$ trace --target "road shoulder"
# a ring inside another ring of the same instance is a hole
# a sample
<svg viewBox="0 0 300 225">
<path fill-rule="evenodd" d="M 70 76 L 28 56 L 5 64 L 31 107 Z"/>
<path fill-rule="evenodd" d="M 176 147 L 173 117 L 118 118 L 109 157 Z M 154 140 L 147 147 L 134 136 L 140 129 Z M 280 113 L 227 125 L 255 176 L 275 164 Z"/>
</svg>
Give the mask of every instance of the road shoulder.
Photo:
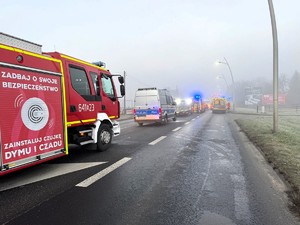
<svg viewBox="0 0 300 225">
<path fill-rule="evenodd" d="M 255 214 L 255 218 L 259 218 L 263 221 L 267 217 L 266 214 L 269 214 L 269 218 L 274 216 L 272 212 L 279 212 L 283 215 L 277 215 L 276 218 L 284 218 L 284 220 L 278 219 L 277 224 L 299 224 L 296 216 L 292 214 L 288 207 L 290 202 L 286 192 L 289 190 L 289 187 L 279 174 L 277 174 L 266 160 L 262 153 L 248 138 L 236 123 L 235 119 L 246 115 L 229 115 L 230 121 L 229 123 L 232 134 L 236 142 L 239 146 L 243 164 L 244 164 L 244 172 L 248 182 L 249 192 L 251 196 L 250 199 L 251 204 L 254 204 L 261 208 L 263 208 L 264 216 L 260 215 L 262 212 L 251 212 Z M 253 194 L 252 189 L 258 191 Z M 250 188 L 254 186 L 256 188 Z"/>
</svg>

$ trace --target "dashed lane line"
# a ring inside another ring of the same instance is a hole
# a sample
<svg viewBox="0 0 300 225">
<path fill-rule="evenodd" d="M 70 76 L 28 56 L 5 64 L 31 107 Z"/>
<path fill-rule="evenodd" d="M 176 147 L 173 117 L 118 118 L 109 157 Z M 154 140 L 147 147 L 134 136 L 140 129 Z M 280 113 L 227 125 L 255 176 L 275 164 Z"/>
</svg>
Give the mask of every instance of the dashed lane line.
<svg viewBox="0 0 300 225">
<path fill-rule="evenodd" d="M 178 127 L 174 129 L 171 131 L 175 132 L 181 129 L 183 127 Z"/>
<path fill-rule="evenodd" d="M 153 141 L 148 144 L 150 145 L 154 145 L 166 138 L 168 136 L 162 136 Z"/>
<path fill-rule="evenodd" d="M 92 162 L 88 163 L 69 163 L 47 164 L 42 164 L 37 167 L 37 168 L 27 171 L 21 176 L 14 176 L 6 181 L 1 181 L 0 192 L 6 190 L 30 184 L 48 179 L 71 173 L 82 170 L 101 165 L 106 163 L 108 162 Z"/>
<path fill-rule="evenodd" d="M 133 158 L 125 157 L 124 158 L 111 165 L 103 170 L 90 177 L 76 185 L 76 187 L 87 187 L 99 180 L 113 171 L 118 168 L 132 159 Z"/>
</svg>

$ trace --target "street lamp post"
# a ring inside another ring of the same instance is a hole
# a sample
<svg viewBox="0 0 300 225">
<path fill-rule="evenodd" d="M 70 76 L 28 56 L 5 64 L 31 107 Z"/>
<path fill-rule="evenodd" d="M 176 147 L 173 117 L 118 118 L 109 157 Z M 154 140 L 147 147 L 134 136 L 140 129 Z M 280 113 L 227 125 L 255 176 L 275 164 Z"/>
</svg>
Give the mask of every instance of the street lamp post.
<svg viewBox="0 0 300 225">
<path fill-rule="evenodd" d="M 235 96 L 235 90 L 236 92 L 235 88 L 235 84 L 231 68 L 226 58 L 224 56 L 224 60 L 226 61 L 222 62 L 224 61 L 219 61 L 220 64 L 226 64 L 230 72 L 231 77 L 232 81 L 233 89 L 233 97 L 232 95 L 233 101 L 233 112 L 235 112 L 235 107 L 236 103 L 235 105 L 236 101 Z"/>
<path fill-rule="evenodd" d="M 273 133 L 276 133 L 278 130 L 278 44 L 277 31 L 275 15 L 273 5 L 272 0 L 268 0 L 270 14 L 272 27 L 273 47 Z"/>
</svg>

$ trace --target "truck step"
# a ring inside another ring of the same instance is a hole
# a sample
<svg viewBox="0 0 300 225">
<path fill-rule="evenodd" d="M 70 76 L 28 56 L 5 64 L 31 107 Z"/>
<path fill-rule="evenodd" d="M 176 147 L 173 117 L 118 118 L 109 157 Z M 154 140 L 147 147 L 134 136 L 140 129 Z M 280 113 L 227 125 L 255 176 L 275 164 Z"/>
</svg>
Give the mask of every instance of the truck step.
<svg viewBox="0 0 300 225">
<path fill-rule="evenodd" d="M 92 140 L 86 140 L 88 141 L 84 141 L 79 143 L 81 146 L 84 145 L 94 143 L 94 141 Z"/>
</svg>

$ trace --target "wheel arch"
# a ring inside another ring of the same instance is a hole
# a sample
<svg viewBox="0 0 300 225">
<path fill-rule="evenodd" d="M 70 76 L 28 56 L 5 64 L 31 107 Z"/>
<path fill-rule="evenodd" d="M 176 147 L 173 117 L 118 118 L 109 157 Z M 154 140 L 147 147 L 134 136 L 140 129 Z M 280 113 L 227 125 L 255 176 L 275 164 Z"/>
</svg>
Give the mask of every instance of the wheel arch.
<svg viewBox="0 0 300 225">
<path fill-rule="evenodd" d="M 98 135 L 99 129 L 101 125 L 102 124 L 106 124 L 110 126 L 110 128 L 113 128 L 113 124 L 112 121 L 111 121 L 106 113 L 98 113 L 97 115 L 97 119 L 95 123 L 94 122 L 93 133 L 93 137 L 92 137 L 96 144 L 98 140 Z"/>
</svg>

